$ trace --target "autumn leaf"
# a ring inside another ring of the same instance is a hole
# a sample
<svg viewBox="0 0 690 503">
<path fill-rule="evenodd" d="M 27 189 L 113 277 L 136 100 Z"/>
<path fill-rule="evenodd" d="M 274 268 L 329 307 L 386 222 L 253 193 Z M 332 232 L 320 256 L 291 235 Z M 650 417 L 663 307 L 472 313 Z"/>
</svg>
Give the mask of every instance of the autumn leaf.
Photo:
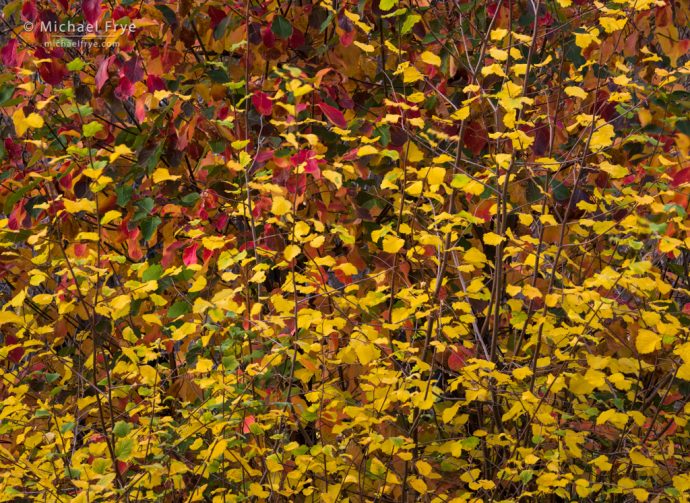
<svg viewBox="0 0 690 503">
<path fill-rule="evenodd" d="M 347 122 L 344 116 L 340 111 L 333 107 L 324 103 L 319 103 L 318 106 L 323 113 L 328 119 L 331 123 L 344 130 L 347 126 Z"/>
<path fill-rule="evenodd" d="M 273 106 L 272 102 L 267 94 L 257 90 L 252 96 L 252 102 L 254 106 L 261 115 L 266 116 L 270 116 L 273 110 Z"/>
<path fill-rule="evenodd" d="M 13 113 L 12 118 L 17 136 L 23 136 L 29 128 L 41 128 L 44 124 L 43 118 L 35 112 L 31 113 L 26 117 L 22 109 L 18 109 Z"/>
</svg>

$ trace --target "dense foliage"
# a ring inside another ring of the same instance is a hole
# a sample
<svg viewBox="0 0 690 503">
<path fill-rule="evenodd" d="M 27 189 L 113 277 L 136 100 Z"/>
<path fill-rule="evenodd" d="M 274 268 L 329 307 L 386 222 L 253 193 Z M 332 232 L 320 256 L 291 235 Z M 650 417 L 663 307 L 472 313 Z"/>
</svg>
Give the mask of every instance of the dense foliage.
<svg viewBox="0 0 690 503">
<path fill-rule="evenodd" d="M 690 182 L 689 3 L 669 0 L 468 0 L 112 1 L 13 0 L 2 9 L 0 101 L 0 499 L 4 501 L 414 501 L 447 502 L 531 499 L 609 501 L 690 499 L 690 440 L 685 430 L 690 412 Z"/>
</svg>

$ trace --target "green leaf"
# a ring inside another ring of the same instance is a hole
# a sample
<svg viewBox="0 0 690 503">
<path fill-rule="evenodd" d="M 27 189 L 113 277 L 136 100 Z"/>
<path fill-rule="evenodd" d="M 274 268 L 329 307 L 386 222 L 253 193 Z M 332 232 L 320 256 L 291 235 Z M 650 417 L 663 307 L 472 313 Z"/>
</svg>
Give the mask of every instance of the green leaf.
<svg viewBox="0 0 690 503">
<path fill-rule="evenodd" d="M 173 319 L 183 315 L 189 311 L 189 304 L 184 301 L 178 301 L 171 306 L 168 310 L 167 315 L 168 317 Z"/>
<path fill-rule="evenodd" d="M 60 374 L 56 373 L 49 373 L 47 374 L 46 375 L 46 380 L 48 383 L 52 383 L 59 379 L 61 377 Z"/>
<path fill-rule="evenodd" d="M 73 71 L 78 71 L 82 70 L 88 64 L 85 62 L 80 58 L 77 58 L 71 61 L 66 65 L 68 70 Z"/>
<path fill-rule="evenodd" d="M 83 125 L 83 135 L 88 138 L 94 136 L 103 129 L 103 125 L 97 121 L 93 121 Z"/>
<path fill-rule="evenodd" d="M 182 205 L 187 206 L 191 206 L 195 203 L 200 199 L 200 197 L 199 193 L 193 192 L 186 195 L 180 199 Z"/>
<path fill-rule="evenodd" d="M 215 40 L 220 40 L 224 36 L 228 26 L 233 17 L 227 16 L 222 19 L 220 23 L 219 22 L 214 31 L 213 36 Z"/>
<path fill-rule="evenodd" d="M 133 439 L 127 438 L 118 440 L 115 447 L 115 454 L 118 459 L 123 460 L 127 460 L 131 455 L 134 449 L 135 444 Z"/>
<path fill-rule="evenodd" d="M 4 86 L 0 91 L 0 105 L 4 105 L 7 101 L 11 99 L 14 93 L 15 88 L 12 86 Z"/>
<path fill-rule="evenodd" d="M 150 240 L 155 233 L 158 227 L 163 221 L 157 216 L 155 216 L 150 218 L 146 218 L 140 225 L 141 230 L 143 239 L 147 242 Z"/>
<path fill-rule="evenodd" d="M 133 187 L 129 185 L 118 185 L 115 190 L 117 196 L 117 200 L 116 202 L 118 206 L 123 207 L 129 202 L 133 194 Z"/>
<path fill-rule="evenodd" d="M 381 11 L 388 11 L 392 9 L 397 3 L 397 0 L 381 0 L 380 3 L 379 7 Z"/>
<path fill-rule="evenodd" d="M 288 20 L 281 16 L 275 16 L 272 21 L 271 30 L 278 38 L 285 39 L 289 38 L 292 34 L 293 30 L 292 26 Z"/>
<path fill-rule="evenodd" d="M 124 421 L 119 421 L 115 423 L 113 429 L 113 433 L 118 437 L 124 437 L 132 430 L 133 426 L 132 424 Z"/>
<path fill-rule="evenodd" d="M 148 267 L 144 272 L 142 276 L 142 281 L 149 281 L 156 280 L 160 278 L 163 272 L 163 267 L 159 264 L 155 264 Z"/>
<path fill-rule="evenodd" d="M 406 17 L 401 30 L 401 34 L 406 34 L 410 32 L 416 23 L 421 20 L 421 16 L 415 14 L 411 14 Z"/>
</svg>

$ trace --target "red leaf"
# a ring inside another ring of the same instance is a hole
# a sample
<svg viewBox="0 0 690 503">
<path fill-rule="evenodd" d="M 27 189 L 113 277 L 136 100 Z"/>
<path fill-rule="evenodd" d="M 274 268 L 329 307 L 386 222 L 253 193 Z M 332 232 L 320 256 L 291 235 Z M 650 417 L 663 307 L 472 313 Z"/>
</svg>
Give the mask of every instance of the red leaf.
<svg viewBox="0 0 690 503">
<path fill-rule="evenodd" d="M 197 255 L 197 251 L 199 247 L 199 243 L 193 243 L 183 251 L 183 263 L 187 266 L 194 264 L 196 264 L 198 260 Z"/>
<path fill-rule="evenodd" d="M 486 129 L 478 121 L 473 121 L 468 123 L 463 134 L 463 142 L 470 150 L 475 155 L 479 155 L 482 151 L 488 142 L 488 137 Z"/>
<path fill-rule="evenodd" d="M 141 248 L 139 241 L 139 236 L 140 232 L 138 228 L 128 231 L 129 236 L 127 240 L 126 240 L 128 251 L 129 256 L 132 260 L 137 261 L 141 260 L 144 256 L 143 250 Z"/>
<path fill-rule="evenodd" d="M 4 66 L 9 67 L 14 67 L 18 65 L 17 49 L 18 43 L 17 39 L 11 39 L 0 51 L 0 57 Z"/>
<path fill-rule="evenodd" d="M 24 2 L 22 6 L 21 13 L 21 18 L 24 20 L 33 22 L 37 19 L 38 14 L 35 2 L 34 0 L 29 0 Z"/>
<path fill-rule="evenodd" d="M 690 181 L 690 168 L 686 168 L 681 170 L 674 174 L 672 179 L 671 186 L 676 188 L 677 186 Z"/>
<path fill-rule="evenodd" d="M 152 93 L 158 90 L 165 90 L 166 86 L 163 80 L 158 76 L 150 74 L 147 78 L 147 85 L 148 91 Z"/>
<path fill-rule="evenodd" d="M 121 77 L 117 87 L 114 92 L 115 96 L 122 100 L 129 98 L 133 93 L 133 86 L 129 79 L 125 77 Z"/>
<path fill-rule="evenodd" d="M 448 359 L 448 366 L 451 370 L 455 371 L 459 370 L 466 365 L 466 359 L 474 357 L 473 351 L 463 346 L 459 346 L 456 350 L 451 350 L 451 353 Z"/>
<path fill-rule="evenodd" d="M 129 81 L 133 82 L 137 82 L 143 78 L 144 74 L 141 58 L 138 56 L 134 56 L 122 64 L 121 71 L 121 75 L 123 74 Z"/>
<path fill-rule="evenodd" d="M 24 355 L 25 351 L 23 347 L 18 347 L 13 349 L 8 352 L 7 356 L 14 364 L 19 363 Z M 5 344 L 9 346 L 13 345 L 18 343 L 18 339 L 14 336 L 9 333 L 5 338 Z"/>
<path fill-rule="evenodd" d="M 112 62 L 113 56 L 106 58 L 101 62 L 97 71 L 95 78 L 96 88 L 99 93 L 103 86 L 108 79 L 108 69 L 111 62 Z"/>
<path fill-rule="evenodd" d="M 49 52 L 40 47 L 34 52 L 34 56 L 39 59 L 50 59 L 50 62 L 41 63 L 38 68 L 41 78 L 47 83 L 51 85 L 58 85 L 68 74 L 67 69 L 61 60 L 64 56 L 64 52 L 61 48 L 57 48 Z"/>
<path fill-rule="evenodd" d="M 211 29 L 214 30 L 227 15 L 225 11 L 217 7 L 211 6 L 207 12 L 211 20 Z"/>
<path fill-rule="evenodd" d="M 81 4 L 82 12 L 86 21 L 92 25 L 95 25 L 99 19 L 102 13 L 100 0 L 82 0 Z"/>
<path fill-rule="evenodd" d="M 146 114 L 145 101 L 143 96 L 136 100 L 135 105 L 135 117 L 140 123 L 144 122 Z"/>
<path fill-rule="evenodd" d="M 271 30 L 269 29 L 271 28 L 265 28 L 262 33 L 262 41 L 265 47 L 270 48 L 274 47 L 275 43 L 275 36 Z"/>
<path fill-rule="evenodd" d="M 15 231 L 30 226 L 30 219 L 28 214 L 25 209 L 25 199 L 21 199 L 13 208 L 9 216 L 8 221 L 8 226 L 10 229 Z"/>
<path fill-rule="evenodd" d="M 252 98 L 252 102 L 254 106 L 261 115 L 266 116 L 270 116 L 272 113 L 272 102 L 267 94 L 258 90 L 254 92 Z"/>
<path fill-rule="evenodd" d="M 322 112 L 329 120 L 331 122 L 339 128 L 344 129 L 347 127 L 347 122 L 342 112 L 341 112 L 335 108 L 324 103 L 319 103 L 318 105 Z"/>
<path fill-rule="evenodd" d="M 88 248 L 86 244 L 82 243 L 78 243 L 74 245 L 74 252 L 76 257 L 83 257 L 87 256 L 88 252 Z"/>
<path fill-rule="evenodd" d="M 297 49 L 301 47 L 305 44 L 305 38 L 303 33 L 297 29 L 293 29 L 293 33 L 289 39 L 288 44 L 290 48 Z"/>
<path fill-rule="evenodd" d="M 245 433 L 249 433 L 250 431 L 250 425 L 255 423 L 256 421 L 254 416 L 250 415 L 245 418 L 243 422 L 243 427 L 242 432 Z"/>
</svg>

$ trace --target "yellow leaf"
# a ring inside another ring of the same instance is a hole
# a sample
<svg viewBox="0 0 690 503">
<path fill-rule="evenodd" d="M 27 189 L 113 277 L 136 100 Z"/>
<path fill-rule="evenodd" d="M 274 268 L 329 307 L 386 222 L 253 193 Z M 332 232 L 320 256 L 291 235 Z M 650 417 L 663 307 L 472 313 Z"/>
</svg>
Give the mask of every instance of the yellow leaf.
<svg viewBox="0 0 690 503">
<path fill-rule="evenodd" d="M 212 360 L 211 359 L 203 358 L 199 358 L 197 361 L 196 365 L 195 370 L 200 373 L 204 373 L 208 372 L 212 370 L 214 364 Z"/>
<path fill-rule="evenodd" d="M 501 65 L 494 63 L 494 64 L 482 67 L 481 73 L 483 76 L 496 75 L 503 77 L 507 77 Z"/>
<path fill-rule="evenodd" d="M 214 445 L 212 449 L 208 455 L 208 460 L 213 460 L 218 458 L 223 455 L 226 449 L 227 445 L 227 441 L 223 439 L 219 439 Z"/>
<path fill-rule="evenodd" d="M 418 81 L 424 78 L 422 74 L 413 66 L 408 66 L 403 72 L 403 83 L 410 83 Z"/>
<path fill-rule="evenodd" d="M 223 248 L 226 244 L 226 240 L 221 236 L 209 236 L 202 238 L 202 243 L 204 247 L 209 250 L 215 250 Z"/>
<path fill-rule="evenodd" d="M 130 148 L 123 144 L 115 146 L 113 151 L 109 157 L 109 162 L 112 163 L 118 158 L 122 155 L 132 154 L 133 153 Z"/>
<path fill-rule="evenodd" d="M 105 225 L 122 216 L 122 215 L 119 211 L 115 210 L 111 210 L 107 212 L 104 215 L 101 220 L 101 225 Z"/>
<path fill-rule="evenodd" d="M 345 275 L 350 276 L 358 274 L 358 269 L 351 263 L 347 262 L 334 267 L 334 270 L 338 270 L 342 271 Z"/>
<path fill-rule="evenodd" d="M 39 128 L 44 125 L 44 121 L 42 117 L 34 112 L 30 113 L 29 116 L 25 116 L 23 110 L 20 108 L 13 113 L 12 118 L 16 132 L 19 137 L 23 136 L 29 128 Z"/>
<path fill-rule="evenodd" d="M 325 240 L 325 238 L 323 235 L 319 235 L 310 241 L 310 246 L 314 248 L 318 248 L 322 246 Z"/>
<path fill-rule="evenodd" d="M 642 488 L 637 487 L 631 490 L 634 496 L 638 502 L 646 502 L 649 498 L 649 492 L 646 490 Z"/>
<path fill-rule="evenodd" d="M 661 340 L 661 336 L 649 330 L 645 329 L 640 329 L 635 342 L 637 351 L 642 354 L 646 354 L 651 353 L 660 347 Z"/>
<path fill-rule="evenodd" d="M 569 96 L 573 97 L 577 97 L 581 99 L 586 99 L 587 95 L 587 94 L 582 88 L 575 86 L 567 86 L 565 89 L 565 93 Z"/>
<path fill-rule="evenodd" d="M 572 0 L 557 0 L 557 1 L 559 5 L 560 6 L 564 8 L 568 7 L 572 5 Z"/>
<path fill-rule="evenodd" d="M 388 253 L 395 254 L 403 247 L 405 243 L 404 239 L 395 236 L 388 233 L 383 239 L 383 243 L 382 243 L 384 251 Z"/>
<path fill-rule="evenodd" d="M 527 367 L 520 367 L 514 370 L 513 369 L 512 374 L 516 379 L 520 381 L 525 379 L 527 377 L 531 376 L 533 373 L 531 369 Z"/>
<path fill-rule="evenodd" d="M 299 246 L 293 244 L 291 245 L 286 246 L 283 252 L 284 258 L 288 261 L 290 261 L 300 254 L 301 250 Z"/>
<path fill-rule="evenodd" d="M 446 172 L 445 168 L 437 167 L 433 167 L 429 168 L 423 168 L 419 170 L 418 174 L 418 178 L 422 180 L 426 180 L 430 185 L 439 185 L 443 183 L 445 178 Z"/>
<path fill-rule="evenodd" d="M 593 464 L 602 471 L 610 471 L 613 465 L 608 461 L 608 457 L 604 455 L 600 455 L 595 459 L 591 462 Z"/>
<path fill-rule="evenodd" d="M 440 66 L 441 64 L 441 60 L 439 56 L 429 51 L 424 51 L 421 55 L 421 57 L 422 61 L 428 64 L 435 66 Z"/>
<path fill-rule="evenodd" d="M 627 18 L 618 18 L 603 16 L 599 18 L 599 22 L 603 28 L 606 33 L 612 33 L 620 30 L 625 26 L 627 22 Z"/>
<path fill-rule="evenodd" d="M 575 33 L 575 41 L 576 45 L 582 49 L 586 49 L 591 43 L 599 43 L 600 41 L 598 38 L 599 33 L 600 33 L 598 29 L 594 28 L 585 33 Z"/>
<path fill-rule="evenodd" d="M 64 199 L 63 201 L 66 211 L 71 214 L 77 213 L 81 211 L 91 212 L 95 212 L 96 208 L 96 203 L 87 199 L 80 199 L 79 201 L 75 201 Z"/>
<path fill-rule="evenodd" d="M 487 259 L 485 254 L 475 248 L 470 248 L 464 255 L 464 261 L 474 264 L 483 264 Z"/>
<path fill-rule="evenodd" d="M 673 476 L 673 485 L 678 491 L 683 492 L 690 490 L 690 474 L 679 474 Z"/>
<path fill-rule="evenodd" d="M 415 463 L 415 465 L 419 474 L 423 476 L 428 476 L 432 471 L 432 466 L 428 463 L 422 460 L 420 460 Z"/>
<path fill-rule="evenodd" d="M 636 449 L 629 451 L 629 456 L 632 462 L 636 465 L 646 467 L 652 467 L 655 465 L 653 461 L 642 454 Z"/>
<path fill-rule="evenodd" d="M 410 477 L 409 482 L 410 486 L 421 495 L 423 495 L 427 493 L 428 489 L 426 483 L 422 480 L 416 477 Z"/>
<path fill-rule="evenodd" d="M 469 106 L 465 106 L 455 111 L 451 116 L 451 118 L 455 120 L 464 120 L 468 118 L 470 113 L 470 108 Z"/>
<path fill-rule="evenodd" d="M 407 161 L 412 163 L 420 161 L 424 159 L 424 154 L 414 142 L 409 142 L 405 144 L 404 151 L 405 149 L 407 153 Z"/>
<path fill-rule="evenodd" d="M 366 145 L 364 146 L 359 148 L 357 152 L 357 156 L 361 157 L 369 155 L 374 155 L 378 153 L 378 151 L 374 146 L 370 145 Z"/>
<path fill-rule="evenodd" d="M 508 32 L 508 30 L 503 28 L 497 28 L 493 30 L 492 30 L 490 34 L 491 40 L 493 41 L 497 41 L 501 40 L 507 36 Z"/>
<path fill-rule="evenodd" d="M 99 239 L 99 235 L 95 232 L 81 232 L 75 237 L 75 241 L 98 241 Z"/>
<path fill-rule="evenodd" d="M 339 189 L 342 185 L 342 175 L 336 171 L 330 170 L 323 170 L 321 173 L 324 178 L 328 180 L 332 183 Z"/>
<path fill-rule="evenodd" d="M 0 325 L 7 323 L 13 323 L 17 324 L 22 322 L 22 318 L 12 312 L 8 311 L 0 311 Z"/>
<path fill-rule="evenodd" d="M 597 425 L 601 425 L 609 422 L 619 429 L 623 429 L 627 423 L 629 418 L 627 414 L 619 412 L 614 409 L 609 409 L 598 416 L 596 423 Z"/>
<path fill-rule="evenodd" d="M 174 181 L 182 177 L 178 175 L 170 175 L 168 168 L 159 168 L 155 170 L 152 176 L 153 182 L 157 184 L 167 181 Z"/>
<path fill-rule="evenodd" d="M 452 406 L 445 409 L 442 414 L 442 420 L 444 423 L 448 423 L 452 421 L 456 416 L 460 406 L 463 404 L 459 401 Z"/>
<path fill-rule="evenodd" d="M 197 292 L 203 290 L 207 284 L 207 279 L 203 276 L 198 276 L 190 287 L 188 291 L 188 292 L 192 293 Z"/>
<path fill-rule="evenodd" d="M 380 352 L 378 348 L 373 344 L 369 342 L 363 342 L 358 340 L 352 341 L 352 345 L 359 361 L 363 366 L 375 360 L 380 357 Z"/>
<path fill-rule="evenodd" d="M 407 194 L 411 196 L 419 196 L 422 192 L 423 188 L 423 184 L 422 181 L 417 181 L 410 183 L 405 189 Z"/>
<path fill-rule="evenodd" d="M 248 495 L 264 499 L 268 497 L 271 493 L 268 491 L 263 489 L 262 485 L 255 483 L 250 483 Z"/>
<path fill-rule="evenodd" d="M 266 275 L 264 270 L 260 270 L 260 271 L 255 272 L 251 278 L 249 280 L 250 282 L 259 283 L 263 283 L 266 279 Z"/>
<path fill-rule="evenodd" d="M 432 408 L 435 401 L 435 396 L 431 389 L 431 384 L 428 382 L 424 389 L 419 391 L 412 397 L 412 401 L 413 405 L 417 407 L 421 410 L 428 410 Z"/>
<path fill-rule="evenodd" d="M 500 105 L 507 111 L 514 110 L 522 108 L 523 104 L 533 104 L 533 99 L 522 96 L 522 87 L 511 81 L 506 81 L 503 85 L 500 91 L 495 95 L 499 100 Z"/>
<path fill-rule="evenodd" d="M 507 285 L 506 288 L 506 293 L 511 296 L 515 296 L 521 293 L 522 291 L 521 287 L 516 285 Z"/>
<path fill-rule="evenodd" d="M 598 127 L 592 135 L 590 143 L 590 151 L 595 152 L 601 150 L 611 145 L 613 141 L 615 134 L 613 125 L 609 124 L 605 124 L 605 125 Z"/>
<path fill-rule="evenodd" d="M 537 288 L 530 285 L 525 285 L 522 289 L 523 295 L 529 299 L 531 300 L 535 298 L 541 298 L 542 296 L 541 292 Z"/>
<path fill-rule="evenodd" d="M 615 179 L 624 177 L 628 174 L 628 170 L 624 167 L 619 165 L 612 164 L 607 161 L 604 161 L 598 165 L 604 172 L 608 173 L 611 178 Z"/>
<path fill-rule="evenodd" d="M 281 216 L 291 212 L 292 204 L 286 199 L 281 196 L 277 196 L 273 198 L 271 212 L 277 216 Z"/>
<path fill-rule="evenodd" d="M 360 42 L 356 41 L 354 41 L 354 45 L 358 47 L 364 51 L 364 52 L 369 53 L 374 52 L 375 49 L 374 46 L 368 44 L 364 44 Z"/>
<path fill-rule="evenodd" d="M 490 56 L 494 59 L 498 61 L 506 61 L 508 58 L 508 52 L 504 50 L 493 47 L 489 50 L 489 52 Z"/>
<path fill-rule="evenodd" d="M 371 459 L 370 470 L 371 473 L 378 476 L 382 475 L 389 470 L 385 466 L 378 458 L 374 457 Z"/>
<path fill-rule="evenodd" d="M 483 238 L 483 242 L 488 245 L 492 246 L 496 246 L 500 243 L 505 240 L 505 238 L 495 233 L 491 232 L 484 234 Z"/>
<path fill-rule="evenodd" d="M 668 253 L 674 251 L 680 247 L 684 243 L 678 239 L 667 236 L 663 236 L 659 242 L 659 250 L 663 253 Z"/>
</svg>

